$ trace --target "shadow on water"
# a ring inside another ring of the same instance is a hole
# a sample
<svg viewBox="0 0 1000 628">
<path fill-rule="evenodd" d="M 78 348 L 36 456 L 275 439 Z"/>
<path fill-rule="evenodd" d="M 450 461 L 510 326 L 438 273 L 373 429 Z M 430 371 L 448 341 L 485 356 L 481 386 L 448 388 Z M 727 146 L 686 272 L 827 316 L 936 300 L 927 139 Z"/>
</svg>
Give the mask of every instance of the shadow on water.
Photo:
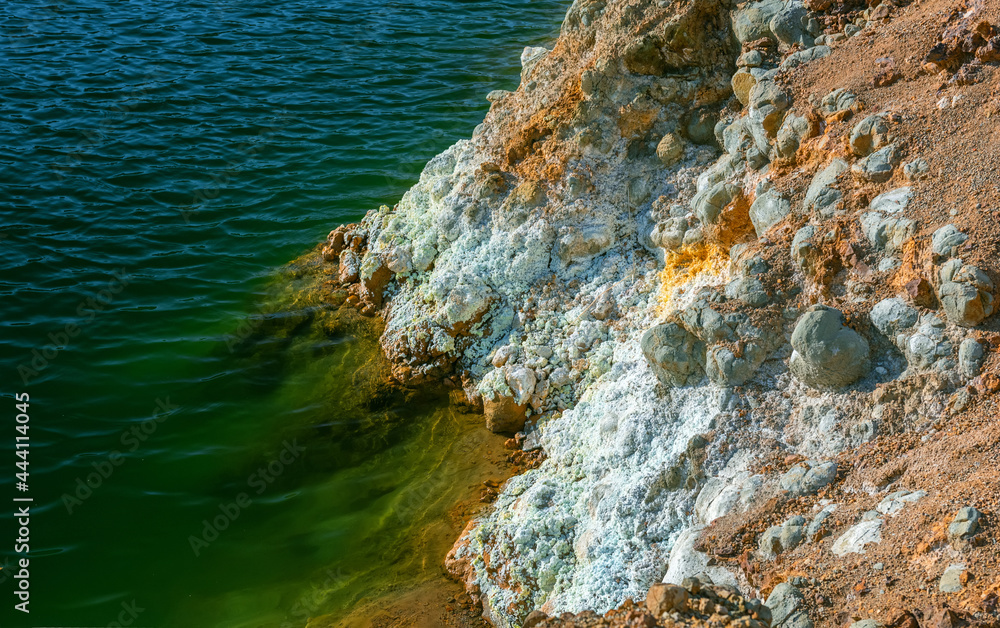
<svg viewBox="0 0 1000 628">
<path fill-rule="evenodd" d="M 253 317 L 234 332 L 230 350 L 241 372 L 245 372 L 246 404 L 255 404 L 254 414 L 269 413 L 279 417 L 217 481 L 219 499 L 229 498 L 270 461 L 278 460 L 289 442 L 299 443 L 306 452 L 292 464 L 282 465 L 241 523 L 246 527 L 228 537 L 216 560 L 229 565 L 245 561 L 252 546 L 266 544 L 257 554 L 272 563 L 273 578 L 252 588 L 211 594 L 207 599 L 190 600 L 180 612 L 182 617 L 228 618 L 217 626 L 303 626 L 313 617 L 312 626 L 364 626 L 349 615 L 389 598 L 405 607 L 426 605 L 426 590 L 458 592 L 443 576 L 444 556 L 478 505 L 482 481 L 505 476 L 503 438 L 486 431 L 482 418 L 449 405 L 447 391 L 434 387 L 409 388 L 394 382 L 378 342 L 383 327 L 379 320 L 360 317 L 335 290 L 328 274 L 332 271 L 313 250 L 276 273 Z"/>
<path fill-rule="evenodd" d="M 389 365 L 381 353 L 378 341 L 383 325 L 378 319 L 361 317 L 355 308 L 347 306 L 329 278 L 330 268 L 314 250 L 292 262 L 277 273 L 250 324 L 234 333 L 231 349 L 243 372 L 247 385 L 255 395 L 274 395 L 297 379 L 315 380 L 306 411 L 298 411 L 281 429 L 298 432 L 318 454 L 311 457 L 310 471 L 323 472 L 355 466 L 377 454 L 407 441 L 414 431 L 414 416 L 426 415 L 448 401 L 444 390 L 431 387 L 416 389 L 405 387 L 393 381 Z"/>
</svg>

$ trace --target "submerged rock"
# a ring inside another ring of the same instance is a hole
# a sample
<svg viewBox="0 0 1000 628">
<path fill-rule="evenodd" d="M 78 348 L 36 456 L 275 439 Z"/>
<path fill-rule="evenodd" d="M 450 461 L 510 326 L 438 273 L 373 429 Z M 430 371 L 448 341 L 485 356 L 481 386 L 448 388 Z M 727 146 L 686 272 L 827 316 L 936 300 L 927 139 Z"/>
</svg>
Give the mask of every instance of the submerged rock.
<svg viewBox="0 0 1000 628">
<path fill-rule="evenodd" d="M 526 419 L 527 403 L 517 404 L 512 397 L 498 394 L 491 397 L 485 397 L 483 401 L 485 419 L 487 428 L 496 433 L 515 433 L 523 429 Z"/>
</svg>

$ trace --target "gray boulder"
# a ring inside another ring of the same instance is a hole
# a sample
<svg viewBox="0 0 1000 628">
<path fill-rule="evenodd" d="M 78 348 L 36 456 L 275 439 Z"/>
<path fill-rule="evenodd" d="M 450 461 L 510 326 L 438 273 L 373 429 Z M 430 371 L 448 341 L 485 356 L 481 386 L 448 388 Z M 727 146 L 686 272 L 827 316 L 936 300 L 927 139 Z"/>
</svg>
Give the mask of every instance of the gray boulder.
<svg viewBox="0 0 1000 628">
<path fill-rule="evenodd" d="M 771 153 L 771 144 L 776 137 L 784 118 L 784 113 L 791 104 L 791 98 L 788 93 L 771 78 L 762 75 L 753 86 L 748 95 L 749 107 L 749 114 L 744 121 L 744 127 L 753 140 L 757 150 L 765 156 Z"/>
<path fill-rule="evenodd" d="M 975 327 L 994 312 L 994 284 L 984 272 L 972 265 L 964 265 L 959 259 L 952 259 L 943 265 L 939 273 L 940 283 L 938 290 L 938 296 L 949 322 L 964 327 Z"/>
<path fill-rule="evenodd" d="M 706 354 L 706 363 L 705 368 L 706 374 L 713 383 L 723 387 L 738 386 L 749 380 L 767 357 L 768 351 L 760 344 L 751 342 L 745 345 L 739 358 L 731 347 L 721 344 L 710 347 Z"/>
<path fill-rule="evenodd" d="M 883 116 L 877 114 L 866 117 L 852 129 L 849 140 L 852 150 L 856 155 L 864 157 L 888 144 L 889 134 L 889 128 Z"/>
<path fill-rule="evenodd" d="M 929 175 L 930 169 L 928 162 L 922 158 L 918 158 L 903 165 L 903 169 L 904 175 L 908 181 L 915 181 L 925 178 Z"/>
<path fill-rule="evenodd" d="M 758 67 L 762 65 L 763 61 L 762 54 L 757 50 L 751 50 L 742 54 L 741 54 L 737 61 L 737 67 Z"/>
<path fill-rule="evenodd" d="M 810 460 L 794 466 L 782 475 L 780 479 L 780 485 L 793 496 L 800 496 L 814 493 L 833 482 L 836 478 L 838 467 L 836 462 L 830 461 L 822 463 Z"/>
<path fill-rule="evenodd" d="M 859 220 L 863 232 L 873 247 L 878 251 L 890 254 L 900 251 L 904 243 L 914 236 L 917 231 L 917 223 L 912 219 L 890 215 L 886 216 L 883 212 L 871 211 L 862 215 Z"/>
<path fill-rule="evenodd" d="M 953 224 L 948 224 L 936 230 L 932 236 L 932 253 L 938 256 L 946 258 L 953 257 L 957 254 L 957 250 L 968 240 L 968 236 L 960 231 Z"/>
<path fill-rule="evenodd" d="M 721 143 L 726 153 L 732 155 L 743 153 L 753 145 L 753 140 L 744 127 L 744 119 L 740 118 L 727 125 L 722 132 L 722 139 Z"/>
<path fill-rule="evenodd" d="M 749 210 L 750 218 L 758 237 L 763 236 L 771 226 L 785 218 L 791 211 L 791 202 L 775 190 L 771 189 L 757 196 Z"/>
<path fill-rule="evenodd" d="M 792 99 L 788 92 L 771 78 L 767 78 L 761 77 L 750 92 L 749 99 L 751 108 L 760 109 L 769 105 L 780 111 L 788 110 L 792 102 Z"/>
<path fill-rule="evenodd" d="M 673 217 L 655 225 L 653 230 L 650 235 L 650 241 L 654 246 L 668 250 L 675 250 L 680 248 L 684 242 L 684 237 L 690 226 L 687 217 Z"/>
<path fill-rule="evenodd" d="M 817 252 L 813 240 L 816 234 L 816 228 L 810 224 L 798 230 L 793 238 L 791 249 L 791 256 L 796 265 L 808 273 L 812 261 L 815 257 Z"/>
<path fill-rule="evenodd" d="M 793 114 L 789 114 L 784 120 L 776 135 L 775 146 L 775 151 L 782 157 L 792 157 L 796 152 L 803 141 L 811 136 L 811 125 L 806 117 Z"/>
<path fill-rule="evenodd" d="M 713 145 L 715 141 L 714 128 L 717 121 L 716 114 L 710 109 L 704 108 L 689 113 L 684 117 L 682 128 L 688 138 L 696 144 L 703 145 Z"/>
<path fill-rule="evenodd" d="M 809 541 L 815 540 L 815 537 L 820 533 L 827 518 L 836 510 L 837 506 L 836 504 L 829 504 L 818 513 L 809 524 L 805 530 L 806 538 Z"/>
<path fill-rule="evenodd" d="M 821 45 L 794 53 L 788 56 L 780 65 L 780 69 L 788 69 L 797 67 L 805 63 L 826 57 L 830 55 L 832 51 L 827 45 Z"/>
<path fill-rule="evenodd" d="M 779 0 L 765 0 L 761 2 L 752 2 L 747 4 L 743 8 L 732 13 L 732 25 L 734 34 L 741 43 L 751 42 L 765 37 L 775 39 L 770 27 L 770 22 L 777 13 L 783 9 L 784 3 Z"/>
<path fill-rule="evenodd" d="M 693 385 L 699 382 L 704 376 L 705 344 L 677 323 L 665 323 L 652 327 L 643 334 L 640 345 L 645 357 L 655 375 L 663 385 L 670 387 Z"/>
<path fill-rule="evenodd" d="M 835 540 L 831 547 L 831 552 L 838 557 L 851 553 L 865 554 L 865 545 L 881 542 L 881 530 L 884 520 L 876 517 L 872 517 L 864 519 L 848 529 L 839 537 Z"/>
<path fill-rule="evenodd" d="M 760 280 L 755 277 L 739 277 L 727 284 L 725 291 L 727 298 L 739 300 L 752 307 L 761 307 L 767 304 L 769 299 Z"/>
<path fill-rule="evenodd" d="M 869 205 L 869 210 L 889 214 L 894 214 L 902 211 L 906 209 L 912 197 L 912 188 L 908 187 L 901 187 L 886 192 L 875 197 Z"/>
<path fill-rule="evenodd" d="M 979 375 L 985 352 L 983 346 L 973 338 L 967 338 L 959 345 L 958 362 L 959 372 L 964 377 L 970 379 Z"/>
<path fill-rule="evenodd" d="M 705 224 L 714 224 L 723 210 L 740 192 L 739 187 L 721 180 L 720 182 L 695 195 L 691 202 L 693 211 L 699 220 Z"/>
<path fill-rule="evenodd" d="M 770 624 L 771 628 L 780 628 L 803 606 L 804 596 L 797 588 L 786 582 L 783 582 L 775 586 L 765 603 L 766 607 L 770 609 L 772 618 Z"/>
<path fill-rule="evenodd" d="M 805 519 L 800 516 L 793 516 L 779 526 L 772 526 L 763 533 L 759 541 L 759 555 L 764 560 L 774 560 L 778 554 L 792 550 L 802 542 L 805 532 Z"/>
<path fill-rule="evenodd" d="M 903 299 L 894 297 L 882 300 L 874 306 L 870 314 L 870 318 L 874 326 L 891 341 L 895 342 L 899 334 L 912 328 L 917 323 L 919 316 L 918 311 L 908 305 Z"/>
<path fill-rule="evenodd" d="M 836 186 L 837 178 L 849 169 L 848 164 L 842 160 L 836 159 L 824 169 L 815 175 L 806 193 L 803 209 L 807 213 L 816 211 L 825 218 L 831 217 L 836 209 L 836 205 L 842 198 L 842 193 Z"/>
<path fill-rule="evenodd" d="M 790 367 L 793 373 L 800 381 L 814 388 L 835 389 L 849 385 L 866 374 L 869 367 L 869 346 L 867 341 L 855 331 L 843 325 L 842 312 L 825 306 L 813 306 L 798 321 L 792 335 L 791 341 L 793 352 L 790 361 Z"/>
<path fill-rule="evenodd" d="M 959 593 L 964 587 L 962 583 L 962 575 L 966 570 L 966 564 L 955 563 L 957 564 L 950 564 L 942 575 L 939 585 L 939 590 L 944 593 Z"/>
<path fill-rule="evenodd" d="M 814 624 L 807 614 L 805 610 L 799 610 L 794 613 L 781 624 L 781 628 L 813 628 Z"/>
<path fill-rule="evenodd" d="M 842 88 L 839 88 L 832 91 L 821 99 L 819 107 L 822 114 L 828 116 L 851 109 L 857 103 L 857 99 L 856 95 Z"/>
<path fill-rule="evenodd" d="M 976 508 L 969 506 L 960 509 L 949 526 L 948 531 L 949 540 L 954 544 L 958 544 L 972 536 L 979 530 L 981 514 Z"/>
<path fill-rule="evenodd" d="M 900 154 L 898 149 L 893 143 L 872 153 L 854 164 L 851 169 L 855 175 L 868 182 L 884 182 L 890 179 L 895 168 L 900 162 Z"/>
<path fill-rule="evenodd" d="M 804 47 L 811 47 L 815 40 L 806 28 L 808 14 L 802 3 L 795 0 L 786 3 L 784 8 L 774 15 L 769 23 L 770 30 L 778 42 L 786 46 L 800 45 Z"/>
<path fill-rule="evenodd" d="M 771 145 L 775 140 L 784 117 L 784 111 L 771 105 L 765 105 L 757 109 L 751 108 L 745 120 L 745 127 L 753 140 L 755 148 L 763 155 L 769 155 L 771 151 Z"/>
<path fill-rule="evenodd" d="M 983 293 L 974 286 L 966 283 L 949 282 L 941 285 L 938 294 L 948 320 L 957 325 L 965 327 L 974 327 L 983 321 L 992 311 L 992 302 L 984 303 Z"/>
<path fill-rule="evenodd" d="M 921 490 L 915 491 L 902 490 L 891 493 L 882 499 L 876 507 L 877 512 L 888 516 L 895 515 L 909 504 L 913 504 L 927 496 L 927 492 Z"/>
<path fill-rule="evenodd" d="M 904 353 L 909 366 L 918 369 L 925 369 L 933 367 L 946 368 L 954 349 L 953 345 L 945 334 L 946 325 L 943 320 L 933 314 L 927 314 L 922 317 L 915 331 L 909 334 L 901 334 L 897 336 L 896 343 Z"/>
<path fill-rule="evenodd" d="M 861 228 L 869 241 L 876 250 L 891 254 L 898 252 L 904 243 L 915 235 L 917 230 L 916 221 L 897 215 L 907 207 L 912 195 L 911 187 L 902 187 L 881 194 L 871 201 L 869 207 L 871 211 L 867 212 L 860 217 Z"/>
</svg>

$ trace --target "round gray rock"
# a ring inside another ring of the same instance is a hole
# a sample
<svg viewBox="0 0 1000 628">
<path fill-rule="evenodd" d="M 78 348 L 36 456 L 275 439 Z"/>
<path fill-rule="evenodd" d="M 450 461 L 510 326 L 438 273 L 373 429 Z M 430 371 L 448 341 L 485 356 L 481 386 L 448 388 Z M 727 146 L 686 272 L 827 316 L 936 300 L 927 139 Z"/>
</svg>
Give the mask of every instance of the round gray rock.
<svg viewBox="0 0 1000 628">
<path fill-rule="evenodd" d="M 868 342 L 856 332 L 843 324 L 843 317 L 840 311 L 824 306 L 814 306 L 798 320 L 791 339 L 793 351 L 790 361 L 790 367 L 794 375 L 802 382 L 812 387 L 822 389 L 834 389 L 848 386 L 866 374 L 870 366 L 869 357 L 870 350 Z"/>
</svg>

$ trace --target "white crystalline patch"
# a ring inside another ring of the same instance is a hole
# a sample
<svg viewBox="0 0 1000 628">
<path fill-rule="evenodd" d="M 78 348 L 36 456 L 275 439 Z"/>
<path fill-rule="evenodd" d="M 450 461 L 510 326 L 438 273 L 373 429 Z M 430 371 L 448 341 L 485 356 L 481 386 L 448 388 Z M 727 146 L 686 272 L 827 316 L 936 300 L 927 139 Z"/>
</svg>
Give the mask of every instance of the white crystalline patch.
<svg viewBox="0 0 1000 628">
<path fill-rule="evenodd" d="M 537 591 L 531 604 L 555 611 L 607 610 L 629 597 L 639 597 L 663 576 L 672 542 L 688 522 L 691 497 L 688 491 L 668 491 L 658 487 L 663 472 L 675 463 L 693 435 L 704 432 L 718 409 L 717 395 L 709 386 L 673 390 L 669 400 L 659 393 L 657 383 L 639 349 L 639 332 L 614 346 L 613 368 L 587 390 L 577 407 L 544 426 L 541 440 L 549 459 L 538 469 L 512 479 L 490 512 L 469 535 L 472 553 L 489 552 L 491 566 L 501 573 L 479 580 L 487 605 L 499 611 L 518 599 L 513 586 L 497 587 L 495 582 L 519 583 L 528 591 Z"/>
<path fill-rule="evenodd" d="M 834 543 L 830 550 L 837 556 L 843 556 L 849 553 L 864 553 L 864 545 L 881 542 L 881 529 L 883 522 L 881 518 L 867 521 L 863 521 L 850 528 L 840 537 Z"/>
<path fill-rule="evenodd" d="M 869 207 L 873 211 L 877 211 L 887 213 L 897 213 L 906 208 L 912 196 L 912 189 L 909 187 L 902 187 L 884 193 L 879 195 L 872 200 Z"/>
<path fill-rule="evenodd" d="M 731 278 L 731 274 L 727 268 L 717 272 L 703 272 L 698 274 L 689 281 L 675 288 L 668 301 L 670 311 L 680 311 L 693 304 L 702 288 L 719 286 L 727 284 Z"/>
<path fill-rule="evenodd" d="M 916 491 L 912 492 L 906 491 L 898 491 L 889 495 L 880 502 L 876 508 L 877 511 L 886 515 L 893 515 L 900 511 L 908 504 L 915 503 L 928 494 L 924 491 Z"/>
</svg>

